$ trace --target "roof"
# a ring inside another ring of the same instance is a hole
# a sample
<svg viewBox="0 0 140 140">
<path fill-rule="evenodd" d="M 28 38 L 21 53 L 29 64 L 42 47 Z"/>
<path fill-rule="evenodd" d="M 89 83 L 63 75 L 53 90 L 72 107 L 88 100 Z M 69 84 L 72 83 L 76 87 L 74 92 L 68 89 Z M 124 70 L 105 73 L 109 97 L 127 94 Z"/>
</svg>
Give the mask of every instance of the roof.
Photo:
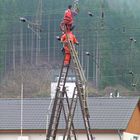
<svg viewBox="0 0 140 140">
<path fill-rule="evenodd" d="M 23 104 L 23 112 L 21 112 L 21 103 L 20 99 L 0 99 L 0 130 L 7 130 L 20 129 L 21 127 L 21 113 L 23 113 L 23 129 L 46 129 L 47 115 L 47 114 L 51 114 L 48 112 L 51 112 L 48 108 L 50 104 L 50 98 L 42 99 L 35 99 L 31 98 L 33 99 L 24 99 Z M 92 129 L 96 129 L 105 130 L 103 129 L 125 130 L 127 127 L 128 123 L 139 100 L 139 97 L 121 98 L 108 98 L 94 97 L 90 97 L 88 100 L 90 115 L 91 130 Z M 84 129 L 81 112 L 79 104 L 78 103 L 78 107 L 76 109 L 74 120 L 74 125 L 76 129 Z M 64 128 L 64 121 L 62 116 L 59 128 Z"/>
</svg>

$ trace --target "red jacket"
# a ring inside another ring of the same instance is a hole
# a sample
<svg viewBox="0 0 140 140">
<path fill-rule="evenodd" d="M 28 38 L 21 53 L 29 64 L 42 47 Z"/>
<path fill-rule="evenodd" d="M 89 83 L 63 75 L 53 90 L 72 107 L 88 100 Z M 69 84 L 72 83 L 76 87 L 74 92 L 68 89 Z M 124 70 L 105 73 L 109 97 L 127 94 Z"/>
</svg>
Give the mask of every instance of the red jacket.
<svg viewBox="0 0 140 140">
<path fill-rule="evenodd" d="M 73 22 L 73 15 L 71 10 L 69 9 L 68 8 L 65 12 L 63 21 L 64 21 L 65 24 L 72 24 Z"/>
<path fill-rule="evenodd" d="M 63 34 L 61 37 L 61 42 L 65 43 L 64 44 L 65 53 L 70 53 L 69 46 L 68 45 L 67 38 L 66 34 Z M 72 32 L 68 32 L 67 35 L 68 35 L 68 39 L 74 44 L 78 43 L 78 42 L 75 36 Z"/>
</svg>

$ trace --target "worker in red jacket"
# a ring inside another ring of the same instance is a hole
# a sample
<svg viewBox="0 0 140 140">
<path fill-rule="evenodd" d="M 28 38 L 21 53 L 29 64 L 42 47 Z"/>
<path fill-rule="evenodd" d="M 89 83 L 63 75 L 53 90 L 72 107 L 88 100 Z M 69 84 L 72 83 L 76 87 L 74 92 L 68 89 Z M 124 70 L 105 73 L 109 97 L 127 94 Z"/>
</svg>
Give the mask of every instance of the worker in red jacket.
<svg viewBox="0 0 140 140">
<path fill-rule="evenodd" d="M 63 20 L 60 25 L 61 30 L 64 31 L 64 24 L 66 26 L 66 30 L 69 31 L 73 29 L 74 28 L 73 21 L 73 17 L 77 15 L 78 13 L 78 9 L 72 9 L 72 5 L 69 5 L 67 10 L 65 11 L 64 15 Z"/>
<path fill-rule="evenodd" d="M 61 37 L 61 41 L 64 45 L 64 50 L 65 54 L 64 63 L 65 66 L 69 65 L 71 58 L 69 46 L 67 39 L 68 36 L 69 42 L 70 40 L 73 45 L 75 45 L 73 44 L 79 45 L 79 43 L 76 38 L 74 34 L 70 31 L 68 31 L 66 36 L 66 34 L 63 34 Z"/>
</svg>

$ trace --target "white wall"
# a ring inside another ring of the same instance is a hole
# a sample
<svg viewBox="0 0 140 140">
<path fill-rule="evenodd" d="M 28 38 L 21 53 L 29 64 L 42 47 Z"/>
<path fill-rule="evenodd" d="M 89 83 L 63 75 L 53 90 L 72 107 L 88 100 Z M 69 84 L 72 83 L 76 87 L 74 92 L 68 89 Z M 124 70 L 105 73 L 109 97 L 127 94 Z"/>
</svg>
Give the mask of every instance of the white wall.
<svg viewBox="0 0 140 140">
<path fill-rule="evenodd" d="M 96 134 L 95 136 L 95 140 L 120 140 L 120 138 L 118 134 Z"/>
<path fill-rule="evenodd" d="M 96 138 L 93 140 L 120 140 L 118 134 L 95 134 L 92 136 Z M 18 140 L 18 137 L 20 137 L 20 134 L 0 134 L 0 140 Z M 46 140 L 46 135 L 44 134 L 24 134 L 24 136 L 28 136 L 29 140 Z M 78 135 L 78 140 L 87 140 L 87 139 L 86 135 L 82 134 Z M 56 139 L 57 140 L 62 140 L 62 135 L 58 135 Z M 72 140 L 74 140 L 73 138 Z M 127 140 L 129 140 L 128 138 Z"/>
<path fill-rule="evenodd" d="M 120 140 L 119 137 L 119 135 L 117 134 L 93 134 L 94 140 Z M 78 138 L 78 140 L 87 140 L 87 139 L 86 135 L 79 135 Z"/>
<path fill-rule="evenodd" d="M 123 140 L 140 140 L 140 135 L 128 133 L 124 132 L 123 135 Z"/>
<path fill-rule="evenodd" d="M 20 134 L 0 134 L 0 140 L 18 140 L 20 136 Z M 25 134 L 22 136 L 28 136 L 29 139 L 27 140 L 46 140 L 46 135 L 44 134 Z M 23 140 L 24 140 L 24 139 L 23 138 Z"/>
<path fill-rule="evenodd" d="M 64 85 L 66 86 L 67 94 L 69 98 L 72 98 L 75 86 L 75 82 L 68 82 Z M 51 98 L 53 99 L 55 96 L 57 84 L 57 82 L 52 82 L 51 85 Z"/>
</svg>

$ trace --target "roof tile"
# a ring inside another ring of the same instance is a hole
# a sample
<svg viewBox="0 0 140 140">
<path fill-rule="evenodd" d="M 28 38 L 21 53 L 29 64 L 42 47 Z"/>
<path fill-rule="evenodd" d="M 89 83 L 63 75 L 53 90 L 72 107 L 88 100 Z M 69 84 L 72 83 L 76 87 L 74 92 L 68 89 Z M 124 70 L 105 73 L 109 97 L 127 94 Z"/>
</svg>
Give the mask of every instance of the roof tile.
<svg viewBox="0 0 140 140">
<path fill-rule="evenodd" d="M 91 128 L 94 129 L 125 129 L 139 100 L 139 97 L 123 98 L 109 98 L 105 97 L 105 98 L 94 97 L 90 97 L 88 100 L 90 115 Z M 23 106 L 23 129 L 45 129 L 47 120 L 46 121 L 47 115 L 51 112 L 48 108 L 50 104 L 50 98 L 45 98 L 47 99 L 24 99 Z M 21 104 L 20 99 L 0 99 L 0 129 L 20 129 L 21 115 Z M 80 123 L 82 122 L 82 118 L 81 111 L 79 104 L 76 108 L 74 119 L 74 125 L 76 129 L 84 129 L 84 123 Z M 65 127 L 63 114 L 61 116 L 59 128 L 63 128 Z"/>
</svg>

